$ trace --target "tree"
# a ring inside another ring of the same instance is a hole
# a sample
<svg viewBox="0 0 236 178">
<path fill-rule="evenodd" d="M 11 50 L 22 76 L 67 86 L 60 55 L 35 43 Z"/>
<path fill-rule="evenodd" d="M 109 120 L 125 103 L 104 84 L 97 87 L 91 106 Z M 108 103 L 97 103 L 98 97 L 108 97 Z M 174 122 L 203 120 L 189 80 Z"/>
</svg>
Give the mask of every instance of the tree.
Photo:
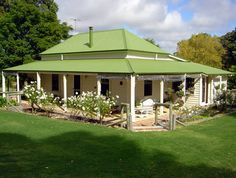
<svg viewBox="0 0 236 178">
<path fill-rule="evenodd" d="M 224 53 L 224 48 L 223 48 L 219 38 L 215 36 L 213 37 L 208 34 L 204 33 L 201 33 L 196 35 L 192 35 L 190 39 L 178 42 L 177 47 L 177 56 L 178 56 L 191 61 L 218 68 L 222 68 L 222 56 Z"/>
<path fill-rule="evenodd" d="M 0 3 L 0 17 L 2 15 L 9 10 L 10 4 L 10 0 L 1 0 Z"/>
<path fill-rule="evenodd" d="M 231 32 L 229 32 L 221 37 L 221 42 L 226 51 L 226 52 L 223 56 L 223 67 L 226 69 L 232 68 L 231 67 L 236 65 L 236 28 Z"/>
<path fill-rule="evenodd" d="M 226 52 L 225 53 L 223 56 L 223 68 L 229 70 L 233 72 L 236 72 L 236 28 L 231 32 L 229 32 L 222 36 L 221 38 L 221 42 Z M 231 77 L 230 77 L 228 81 L 228 87 L 231 88 L 236 88 L 236 75 L 235 75 Z"/>
<path fill-rule="evenodd" d="M 0 4 L 1 13 L 0 20 L 0 69 L 13 66 L 18 65 L 40 59 L 40 53 L 56 44 L 60 43 L 61 39 L 65 39 L 69 37 L 68 32 L 72 29 L 65 23 L 61 23 L 57 18 L 57 14 L 58 8 L 56 4 L 53 0 L 3 0 Z"/>
<path fill-rule="evenodd" d="M 152 38 L 144 38 L 144 39 L 152 44 L 157 45 L 155 46 L 160 47 L 160 45 L 156 43 L 154 39 Z"/>
</svg>

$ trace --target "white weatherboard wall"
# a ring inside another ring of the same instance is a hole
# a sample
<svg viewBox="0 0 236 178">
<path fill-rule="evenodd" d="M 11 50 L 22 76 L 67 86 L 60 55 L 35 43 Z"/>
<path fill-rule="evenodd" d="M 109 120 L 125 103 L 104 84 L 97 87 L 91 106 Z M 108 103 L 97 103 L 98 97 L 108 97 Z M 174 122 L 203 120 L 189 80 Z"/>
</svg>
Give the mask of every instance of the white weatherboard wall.
<svg viewBox="0 0 236 178">
<path fill-rule="evenodd" d="M 186 101 L 186 107 L 190 107 L 195 105 L 199 105 L 200 100 L 199 102 L 200 96 L 199 98 L 200 92 L 200 80 L 201 79 L 197 78 L 195 79 L 194 92 L 194 93 L 189 96 Z"/>
<path fill-rule="evenodd" d="M 42 81 L 41 85 L 43 89 L 44 88 L 45 91 L 50 92 L 51 92 L 52 88 L 52 75 L 50 74 L 41 74 Z"/>
<path fill-rule="evenodd" d="M 86 92 L 89 91 L 97 92 L 97 80 L 96 75 L 81 75 L 80 78 L 81 86 L 80 84 L 81 90 L 82 91 Z"/>
<path fill-rule="evenodd" d="M 117 95 L 120 97 L 117 99 L 118 103 L 125 102 L 123 103 L 128 103 L 129 101 L 128 97 L 127 96 L 128 81 L 130 80 L 109 80 L 109 87 L 111 88 L 109 88 L 112 95 L 113 96 L 115 97 Z"/>
<path fill-rule="evenodd" d="M 75 95 L 74 94 L 74 90 L 73 92 L 74 88 L 73 90 L 74 86 L 74 75 L 70 75 L 72 74 L 68 75 L 67 76 L 67 91 L 68 97 Z"/>
<path fill-rule="evenodd" d="M 158 80 L 152 80 L 152 95 L 148 96 L 144 96 L 144 80 L 136 80 L 136 101 L 138 102 L 143 99 L 146 98 L 151 98 L 156 101 L 159 102 L 160 100 L 160 81 Z M 171 88 L 172 86 L 171 82 L 164 82 L 164 91 L 167 91 L 167 88 Z M 165 97 L 164 98 L 165 100 Z"/>
<path fill-rule="evenodd" d="M 136 80 L 136 92 L 135 90 L 136 94 L 135 98 L 136 96 L 136 102 L 140 102 L 140 100 L 144 98 L 144 81 L 142 80 Z"/>
</svg>

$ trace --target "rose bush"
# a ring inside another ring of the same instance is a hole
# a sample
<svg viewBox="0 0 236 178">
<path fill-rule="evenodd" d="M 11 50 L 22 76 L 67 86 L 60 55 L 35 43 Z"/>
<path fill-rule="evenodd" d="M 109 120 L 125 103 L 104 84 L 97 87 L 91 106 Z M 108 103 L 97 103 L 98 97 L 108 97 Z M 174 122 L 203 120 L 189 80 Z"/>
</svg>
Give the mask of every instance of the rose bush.
<svg viewBox="0 0 236 178">
<path fill-rule="evenodd" d="M 89 92 L 84 92 L 80 95 L 76 96 L 72 96 L 68 98 L 66 104 L 68 108 L 72 110 L 73 115 L 81 115 L 83 116 L 92 118 L 98 116 L 100 120 L 101 124 L 105 116 L 109 115 L 111 112 L 113 106 L 115 106 L 116 102 L 116 101 L 115 97 L 109 97 L 101 95 L 97 95 L 97 93 L 88 91 Z"/>
<path fill-rule="evenodd" d="M 26 97 L 29 101 L 31 105 L 32 109 L 32 112 L 36 112 L 35 107 L 36 106 L 41 109 L 45 110 L 48 116 L 55 108 L 59 102 L 59 98 L 54 96 L 52 93 L 49 93 L 45 92 L 43 88 L 37 89 L 37 82 L 33 81 L 32 82 L 24 87 L 23 92 Z"/>
</svg>

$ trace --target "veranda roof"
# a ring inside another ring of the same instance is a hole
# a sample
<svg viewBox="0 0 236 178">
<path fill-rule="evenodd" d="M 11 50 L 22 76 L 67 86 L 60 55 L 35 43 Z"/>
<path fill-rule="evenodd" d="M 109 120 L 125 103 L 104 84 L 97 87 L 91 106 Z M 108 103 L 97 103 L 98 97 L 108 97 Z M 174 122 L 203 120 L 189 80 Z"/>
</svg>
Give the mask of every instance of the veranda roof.
<svg viewBox="0 0 236 178">
<path fill-rule="evenodd" d="M 87 73 L 110 74 L 137 74 L 137 75 L 141 74 L 145 75 L 150 74 L 194 74 L 198 74 L 202 73 L 208 75 L 230 75 L 231 72 L 191 62 L 167 61 L 157 60 L 135 59 L 80 59 L 78 60 L 65 60 L 39 61 L 21 65 L 14 67 L 4 69 L 4 71 L 9 72 L 41 72 L 64 73 Z"/>
</svg>

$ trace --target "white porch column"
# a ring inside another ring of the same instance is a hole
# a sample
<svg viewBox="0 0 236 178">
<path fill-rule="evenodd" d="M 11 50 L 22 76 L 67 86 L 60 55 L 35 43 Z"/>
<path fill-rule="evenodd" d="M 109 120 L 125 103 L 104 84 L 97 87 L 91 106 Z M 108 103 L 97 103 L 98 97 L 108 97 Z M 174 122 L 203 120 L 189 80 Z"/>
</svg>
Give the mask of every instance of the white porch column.
<svg viewBox="0 0 236 178">
<path fill-rule="evenodd" d="M 207 86 L 208 84 L 207 91 L 207 97 L 208 95 L 207 99 L 207 103 L 210 104 L 211 104 L 211 100 L 212 102 L 211 97 L 211 79 L 209 75 L 208 77 L 208 81 Z"/>
<path fill-rule="evenodd" d="M 202 94 L 203 96 L 202 83 L 203 79 L 202 78 L 202 74 L 200 74 L 200 80 L 199 81 L 200 83 L 199 88 L 200 86 L 199 95 L 199 105 L 203 104 L 202 103 Z"/>
<path fill-rule="evenodd" d="M 97 95 L 101 95 L 101 78 L 99 76 L 97 79 Z"/>
<path fill-rule="evenodd" d="M 131 117 L 131 122 L 135 121 L 135 76 L 131 75 L 130 78 L 130 84 L 131 82 L 130 89 L 130 103 Z"/>
<path fill-rule="evenodd" d="M 20 91 L 20 82 L 19 73 L 16 73 L 16 89 L 17 93 L 21 92 Z M 20 101 L 21 95 L 18 94 L 17 97 L 17 102 L 20 103 Z"/>
<path fill-rule="evenodd" d="M 65 74 L 63 74 L 63 95 L 64 101 L 66 104 L 67 100 L 67 75 Z"/>
<path fill-rule="evenodd" d="M 41 87 L 41 77 L 39 72 L 36 73 L 37 77 L 37 89 L 39 90 Z"/>
<path fill-rule="evenodd" d="M 214 81 L 212 76 L 211 81 L 211 105 L 213 103 L 214 97 Z"/>
<path fill-rule="evenodd" d="M 164 103 L 164 82 L 162 79 L 160 82 L 160 103 Z M 164 107 L 162 106 L 160 106 L 160 115 L 164 114 L 163 113 Z"/>
<path fill-rule="evenodd" d="M 184 101 L 184 105 L 186 102 L 186 74 L 184 74 L 183 88 L 183 91 L 184 95 L 183 97 Z"/>
<path fill-rule="evenodd" d="M 3 70 L 2 73 L 2 89 L 3 95 L 1 96 L 6 97 L 6 93 L 5 95 L 6 89 L 6 81 L 5 76 Z"/>
</svg>

